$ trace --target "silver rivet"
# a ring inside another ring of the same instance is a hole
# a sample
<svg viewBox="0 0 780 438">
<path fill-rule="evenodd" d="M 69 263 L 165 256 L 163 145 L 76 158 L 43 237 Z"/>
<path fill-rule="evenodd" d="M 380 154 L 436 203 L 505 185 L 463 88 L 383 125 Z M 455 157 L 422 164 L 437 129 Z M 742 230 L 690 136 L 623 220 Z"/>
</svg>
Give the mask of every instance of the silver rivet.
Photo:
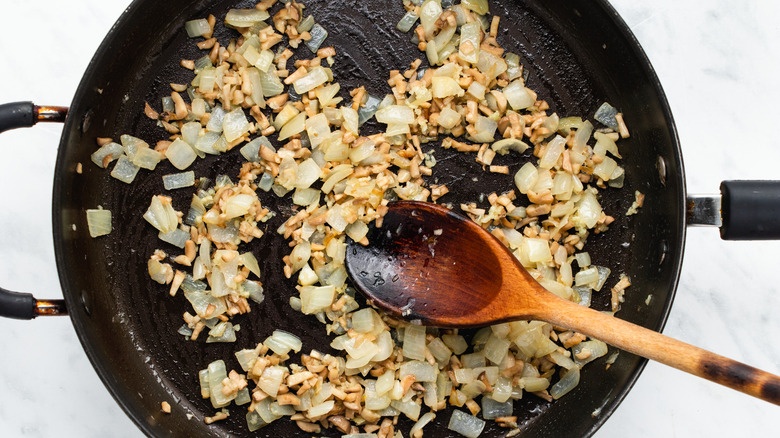
<svg viewBox="0 0 780 438">
<path fill-rule="evenodd" d="M 666 161 L 662 156 L 658 156 L 656 165 L 659 177 L 661 184 L 665 186 L 666 182 Z"/>
</svg>

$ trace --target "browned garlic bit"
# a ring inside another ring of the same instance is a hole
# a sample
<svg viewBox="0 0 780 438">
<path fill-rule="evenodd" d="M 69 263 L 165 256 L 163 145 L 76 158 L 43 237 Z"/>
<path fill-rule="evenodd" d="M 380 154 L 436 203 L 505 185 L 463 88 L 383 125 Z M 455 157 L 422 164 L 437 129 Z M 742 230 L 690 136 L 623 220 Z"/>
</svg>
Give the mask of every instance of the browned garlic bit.
<svg viewBox="0 0 780 438">
<path fill-rule="evenodd" d="M 408 434 L 418 438 L 439 410 L 456 405 L 448 428 L 470 437 L 477 436 L 490 418 L 514 435 L 519 431 L 511 403 L 528 392 L 547 400 L 558 399 L 577 385 L 580 367 L 608 353 L 605 343 L 537 321 L 517 321 L 480 329 L 469 342 L 455 330 L 438 330 L 395 320 L 369 307 L 360 308 L 348 284 L 344 262 L 347 236 L 365 245 L 369 223 L 380 225 L 390 199 L 446 201 L 450 188 L 426 180 L 435 170 L 433 142 L 440 141 L 442 148 L 472 154 L 485 172 L 509 174 L 508 166 L 494 163 L 497 155 L 532 153 L 535 158 L 514 175 L 515 187 L 498 187 L 484 199 L 459 205 L 460 209 L 502 241 L 545 288 L 562 297 L 587 306 L 606 283 L 611 270 L 593 264 L 584 248 L 589 234 L 605 232 L 614 219 L 603 211 L 598 200 L 599 190 L 622 187 L 624 174 L 616 141 L 629 135 L 621 114 L 607 104 L 596 116 L 607 128 L 595 129 L 592 123 L 579 117 L 560 117 L 526 85 L 518 56 L 502 49 L 497 40 L 500 17 L 488 18 L 487 0 L 464 0 L 443 10 L 439 1 L 403 1 L 406 12 L 397 29 L 410 32 L 431 66 L 425 69 L 419 58 L 406 69 L 389 72 L 390 94 L 381 99 L 369 95 L 363 86 L 344 93 L 332 77 L 338 55 L 333 47 L 322 46 L 328 33 L 295 1 L 264 0 L 253 9 L 231 9 L 224 24 L 237 30 L 240 36 L 225 43 L 213 37 L 216 17 L 190 21 L 185 27 L 205 56 L 180 63 L 196 75 L 189 85 L 172 84 L 159 112 L 146 103 L 144 113 L 172 136 L 152 149 L 143 140 L 124 135 L 120 144 L 102 138 L 92 161 L 104 168 L 117 159 L 112 176 L 130 184 L 141 167 L 152 170 L 162 158 L 184 171 L 199 157 L 222 154 L 238 147 L 246 160 L 236 181 L 220 175 L 212 186 L 185 174 L 167 175 L 172 188 L 198 186 L 187 214 L 175 211 L 168 196 L 154 196 L 144 218 L 159 231 L 159 237 L 184 251 L 172 257 L 159 250 L 148 259 L 150 278 L 168 286 L 171 296 L 182 290 L 195 313 L 186 312 L 180 333 L 193 341 L 208 329 L 207 342 L 234 342 L 237 336 L 231 317 L 251 311 L 250 302 L 264 300 L 258 260 L 240 246 L 264 235 L 258 225 L 275 215 L 260 204 L 258 189 L 281 197 L 292 192 L 293 212 L 275 231 L 290 242 L 291 253 L 282 260 L 285 277 L 297 279 L 299 296 L 289 298 L 292 307 L 323 322 L 338 356 L 311 351 L 292 364 L 289 353 L 303 350 L 301 339 L 280 329 L 254 348 L 235 353 L 243 375 L 216 360 L 200 373 L 202 395 L 221 411 L 206 420 L 207 424 L 226 418 L 229 404 L 248 405 L 247 422 L 251 431 L 287 416 L 308 434 L 332 427 L 347 435 L 364 433 L 379 438 L 402 436 L 396 425 L 401 414 L 416 422 Z M 631 281 L 624 274 L 612 290 L 612 310 L 616 312 Z M 374 117 L 385 131 L 370 135 L 361 134 L 361 124 Z M 290 62 L 300 45 L 314 55 Z M 276 133 L 275 144 L 266 137 Z"/>
</svg>

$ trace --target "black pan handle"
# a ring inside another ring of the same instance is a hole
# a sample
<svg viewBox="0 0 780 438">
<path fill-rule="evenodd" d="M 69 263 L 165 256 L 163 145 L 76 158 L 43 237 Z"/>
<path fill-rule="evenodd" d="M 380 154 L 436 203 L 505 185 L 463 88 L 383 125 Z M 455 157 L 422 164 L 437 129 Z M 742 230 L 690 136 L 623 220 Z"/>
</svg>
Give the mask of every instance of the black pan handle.
<svg viewBox="0 0 780 438">
<path fill-rule="evenodd" d="M 32 294 L 12 292 L 0 287 L 0 317 L 29 320 L 38 316 L 49 315 L 63 315 L 67 314 L 64 300 L 36 300 Z M 66 107 L 38 106 L 30 102 L 17 102 L 0 105 L 0 133 L 12 129 L 32 126 L 39 122 L 64 122 L 68 110 Z"/>
<path fill-rule="evenodd" d="M 64 122 L 68 111 L 68 107 L 48 106 L 39 106 L 35 105 L 31 102 L 14 102 L 0 105 L 0 133 L 16 128 L 31 127 L 40 122 Z"/>
<path fill-rule="evenodd" d="M 720 187 L 721 195 L 689 195 L 687 216 L 689 225 L 714 225 L 720 228 L 721 238 L 725 240 L 780 240 L 780 181 L 735 180 L 722 182 Z"/>
</svg>

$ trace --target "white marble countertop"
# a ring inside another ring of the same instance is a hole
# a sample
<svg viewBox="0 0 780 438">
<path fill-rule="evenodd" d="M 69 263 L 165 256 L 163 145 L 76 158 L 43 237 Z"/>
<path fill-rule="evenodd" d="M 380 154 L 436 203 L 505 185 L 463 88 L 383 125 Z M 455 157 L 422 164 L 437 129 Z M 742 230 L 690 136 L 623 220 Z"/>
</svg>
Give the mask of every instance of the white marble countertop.
<svg viewBox="0 0 780 438">
<path fill-rule="evenodd" d="M 780 143 L 775 137 L 780 86 L 780 3 L 769 0 L 658 0 L 651 2 L 612 0 L 643 46 L 663 83 L 679 130 L 691 193 L 715 193 L 722 179 L 779 179 Z M 771 334 L 780 332 L 780 288 L 776 279 L 779 242 L 722 242 L 715 229 L 689 229 L 681 284 L 664 333 L 780 375 L 780 348 Z M 142 436 L 110 396 L 91 367 L 67 318 L 42 318 L 32 322 L 0 320 L 3 350 L 0 362 L 0 437 L 135 437 Z M 68 105 L 89 59 L 108 30 L 130 0 L 32 1 L 5 2 L 0 79 L 0 101 L 32 100 L 39 104 Z M 15 131 L 0 135 L 0 183 L 12 188 L 4 193 L 5 208 L 0 209 L 0 285 L 11 290 L 35 292 L 40 299 L 61 297 L 54 259 L 50 216 L 51 184 L 60 126 L 40 125 L 34 129 Z M 628 397 L 595 437 L 692 437 L 777 436 L 777 407 L 651 362 Z"/>
</svg>

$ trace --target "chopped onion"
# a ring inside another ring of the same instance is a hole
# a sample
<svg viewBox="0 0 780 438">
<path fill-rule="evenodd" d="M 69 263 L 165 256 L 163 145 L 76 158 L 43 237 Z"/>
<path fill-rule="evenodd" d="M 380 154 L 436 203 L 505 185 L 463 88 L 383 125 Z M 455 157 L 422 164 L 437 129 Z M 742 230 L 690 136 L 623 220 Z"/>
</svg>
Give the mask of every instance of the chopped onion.
<svg viewBox="0 0 780 438">
<path fill-rule="evenodd" d="M 419 18 L 419 16 L 413 11 L 408 11 L 401 19 L 397 24 L 396 29 L 404 33 L 409 32 Z"/>
<path fill-rule="evenodd" d="M 320 190 L 309 188 L 297 188 L 293 195 L 292 200 L 295 205 L 306 206 L 317 204 L 319 202 L 321 193 Z"/>
<path fill-rule="evenodd" d="M 402 363 L 400 367 L 399 378 L 403 379 L 407 376 L 414 376 L 416 382 L 436 382 L 437 369 L 435 366 L 420 360 L 410 360 Z M 406 345 L 406 336 L 403 344 Z"/>
<path fill-rule="evenodd" d="M 279 366 L 269 366 L 264 369 L 262 374 L 257 382 L 257 386 L 268 395 L 272 397 L 276 397 L 279 389 L 283 381 L 284 376 L 286 372 L 286 368 Z"/>
<path fill-rule="evenodd" d="M 515 80 L 504 88 L 503 92 L 512 109 L 517 110 L 525 109 L 531 106 L 535 103 L 535 97 L 531 94 L 530 90 L 526 88 L 521 80 Z"/>
<path fill-rule="evenodd" d="M 422 434 L 422 429 L 435 418 L 435 414 L 431 412 L 427 412 L 421 416 L 419 420 L 412 426 L 409 432 L 409 437 L 414 437 L 418 435 L 418 431 L 421 436 Z"/>
<path fill-rule="evenodd" d="M 254 8 L 249 9 L 230 9 L 227 13 L 224 20 L 227 25 L 239 28 L 247 28 L 256 24 L 269 18 L 269 14 L 267 11 Z"/>
<path fill-rule="evenodd" d="M 296 93 L 303 94 L 323 84 L 329 80 L 329 76 L 325 68 L 320 66 L 317 66 L 310 69 L 307 74 L 293 82 L 293 85 Z"/>
<path fill-rule="evenodd" d="M 191 171 L 181 173 L 165 175 L 162 177 L 165 189 L 167 190 L 171 190 L 194 186 L 195 180 L 194 172 Z"/>
<path fill-rule="evenodd" d="M 524 142 L 518 139 L 508 138 L 494 142 L 491 146 L 491 149 L 497 153 L 501 155 L 506 155 L 511 150 L 521 153 L 525 152 L 530 146 Z M 444 112 L 442 109 L 442 113 Z"/>
<path fill-rule="evenodd" d="M 366 100 L 364 104 L 360 107 L 358 111 L 359 119 L 359 125 L 363 125 L 367 121 L 373 117 L 377 111 L 381 102 L 381 100 L 373 96 L 369 95 Z"/>
<path fill-rule="evenodd" d="M 223 134 L 228 142 L 233 142 L 249 131 L 249 123 L 244 112 L 241 108 L 236 108 L 236 109 L 225 115 L 223 122 Z"/>
<path fill-rule="evenodd" d="M 398 410 L 412 420 L 417 421 L 419 417 L 421 409 L 421 405 L 416 403 L 412 400 L 406 401 L 398 400 L 394 400 L 390 403 L 392 407 Z"/>
<path fill-rule="evenodd" d="M 448 424 L 448 429 L 456 432 L 468 438 L 477 438 L 482 432 L 485 426 L 485 421 L 459 410 L 454 410 Z"/>
<path fill-rule="evenodd" d="M 209 336 L 206 341 L 206 343 L 223 343 L 221 342 L 231 343 L 236 341 L 236 329 L 232 323 L 225 321 L 218 323 L 209 333 Z M 235 394 L 233 397 L 235 398 Z"/>
<path fill-rule="evenodd" d="M 101 208 L 97 209 L 87 209 L 86 214 L 90 236 L 94 238 L 110 234 L 112 230 L 112 222 L 111 224 L 112 215 L 110 210 L 105 210 Z"/>
<path fill-rule="evenodd" d="M 345 233 L 356 242 L 360 242 L 367 234 L 369 230 L 368 226 L 362 220 L 357 220 L 345 228 Z"/>
<path fill-rule="evenodd" d="M 411 359 L 421 361 L 425 360 L 426 334 L 426 329 L 424 326 L 414 325 L 409 325 L 404 329 L 403 352 L 404 357 Z"/>
<path fill-rule="evenodd" d="M 483 396 L 481 401 L 482 409 L 482 415 L 484 419 L 493 419 L 511 416 L 513 412 L 513 403 L 510 401 L 499 402 L 490 397 Z"/>
<path fill-rule="evenodd" d="M 506 339 L 494 336 L 490 336 L 484 347 L 483 352 L 486 359 L 496 364 L 500 364 L 509 351 L 510 341 Z"/>
<path fill-rule="evenodd" d="M 459 355 L 464 353 L 468 349 L 468 344 L 463 336 L 459 335 L 454 335 L 446 334 L 441 336 L 442 340 L 447 347 L 451 349 L 453 353 Z"/>
<path fill-rule="evenodd" d="M 227 373 L 225 363 L 221 359 L 208 364 L 208 377 L 209 391 L 212 405 L 215 409 L 227 406 L 236 396 L 226 396 L 222 391 L 222 384 L 223 380 L 227 379 Z"/>
<path fill-rule="evenodd" d="M 596 111 L 593 118 L 608 127 L 614 130 L 618 130 L 619 126 L 615 116 L 618 114 L 618 110 L 605 101 Z"/>
<path fill-rule="evenodd" d="M 472 64 L 476 64 L 479 58 L 480 47 L 482 30 L 479 22 L 474 21 L 461 26 L 461 35 L 459 49 L 459 56 L 461 60 Z"/>
<path fill-rule="evenodd" d="M 377 111 L 375 115 L 378 122 L 387 124 L 391 124 L 395 123 L 400 124 L 410 124 L 414 122 L 415 116 L 414 111 L 409 107 L 405 105 L 390 105 Z"/>
<path fill-rule="evenodd" d="M 462 0 L 461 2 L 462 6 L 473 11 L 477 14 L 482 15 L 486 15 L 489 11 L 488 0 Z"/>
<path fill-rule="evenodd" d="M 456 80 L 451 77 L 445 76 L 434 76 L 432 79 L 431 93 L 434 98 L 441 98 L 443 99 L 452 96 L 462 96 L 466 93 L 460 86 Z"/>
<path fill-rule="evenodd" d="M 182 249 L 185 247 L 186 241 L 191 238 L 190 234 L 180 229 L 175 229 L 171 231 L 166 233 L 159 233 L 158 238 L 163 241 L 171 244 L 177 247 Z"/>
<path fill-rule="evenodd" d="M 595 226 L 602 212 L 601 206 L 593 193 L 588 190 L 583 193 L 583 196 L 578 203 L 577 210 L 572 219 L 576 226 L 583 226 L 589 229 Z"/>
<path fill-rule="evenodd" d="M 119 157 L 119 158 L 115 166 L 110 175 L 114 178 L 126 183 L 129 184 L 133 182 L 137 174 L 140 169 L 141 168 L 134 164 L 127 156 L 123 155 Z"/>
<path fill-rule="evenodd" d="M 468 136 L 471 141 L 479 143 L 490 143 L 494 141 L 495 133 L 499 124 L 495 120 L 480 115 L 478 116 L 475 124 L 476 134 Z"/>
<path fill-rule="evenodd" d="M 288 122 L 283 126 L 279 132 L 278 140 L 281 141 L 286 139 L 296 134 L 302 133 L 305 129 L 306 112 L 301 112 L 294 117 Z"/>
<path fill-rule="evenodd" d="M 225 219 L 228 220 L 246 215 L 252 207 L 252 206 L 257 200 L 256 194 L 251 195 L 241 193 L 227 198 L 224 211 Z"/>
<path fill-rule="evenodd" d="M 149 208 L 143 217 L 162 233 L 167 233 L 178 228 L 178 217 L 170 202 L 169 198 L 161 196 L 153 196 L 151 203 Z"/>
<path fill-rule="evenodd" d="M 300 352 L 302 345 L 302 341 L 296 336 L 283 330 L 275 330 L 272 335 L 267 338 L 263 343 L 270 349 L 277 354 L 281 355 L 285 355 L 291 350 L 295 352 Z"/>
<path fill-rule="evenodd" d="M 538 166 L 542 169 L 550 169 L 555 166 L 562 154 L 566 144 L 566 140 L 558 134 L 554 139 L 548 142 L 544 149 L 544 154 L 540 157 Z"/>
<path fill-rule="evenodd" d="M 320 47 L 328 36 L 328 32 L 324 28 L 318 24 L 314 24 L 309 31 L 311 38 L 310 40 L 306 41 L 306 46 L 310 49 L 312 53 L 317 53 Z"/>
<path fill-rule="evenodd" d="M 284 91 L 284 85 L 276 74 L 274 70 L 269 68 L 270 69 L 266 72 L 259 70 L 261 80 L 261 84 L 263 91 L 263 95 L 266 97 L 271 97 L 279 95 Z"/>
<path fill-rule="evenodd" d="M 324 310 L 332 305 L 335 294 L 335 287 L 331 285 L 329 286 L 316 287 L 314 286 L 305 286 L 300 289 L 300 293 L 302 304 L 302 313 L 307 314 L 313 314 Z"/>
<path fill-rule="evenodd" d="M 452 129 L 460 123 L 461 119 L 461 115 L 456 111 L 452 109 L 448 106 L 445 106 L 439 114 L 439 117 L 437 121 L 438 125 L 446 129 Z"/>
<path fill-rule="evenodd" d="M 195 20 L 187 21 L 185 24 L 185 29 L 188 35 L 188 37 L 193 38 L 205 35 L 211 32 L 211 27 L 206 19 L 197 19 Z"/>
<path fill-rule="evenodd" d="M 178 169 L 183 170 L 189 167 L 194 162 L 197 157 L 197 155 L 190 145 L 178 138 L 170 144 L 165 153 L 166 156 L 173 166 Z"/>
<path fill-rule="evenodd" d="M 124 148 L 119 144 L 114 142 L 110 142 L 104 145 L 91 155 L 91 160 L 97 165 L 102 168 L 104 168 L 104 160 L 109 156 L 107 164 L 119 158 L 124 154 Z"/>
</svg>

